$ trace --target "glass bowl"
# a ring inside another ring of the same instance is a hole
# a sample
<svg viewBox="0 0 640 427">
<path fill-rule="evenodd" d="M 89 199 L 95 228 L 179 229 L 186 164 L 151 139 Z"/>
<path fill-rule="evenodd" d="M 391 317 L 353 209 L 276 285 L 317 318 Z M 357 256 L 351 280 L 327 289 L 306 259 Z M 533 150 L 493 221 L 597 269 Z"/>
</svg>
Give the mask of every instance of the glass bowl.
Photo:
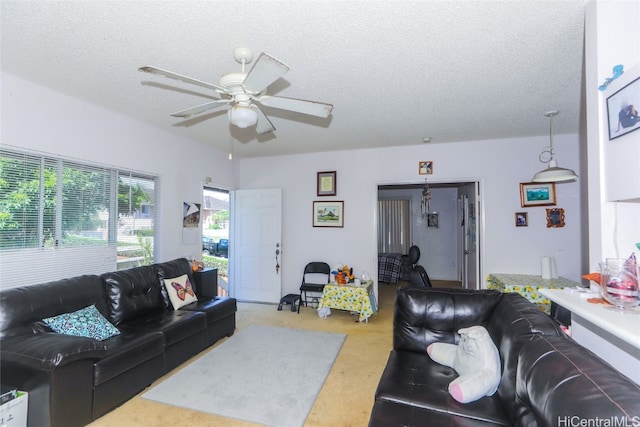
<svg viewBox="0 0 640 427">
<path fill-rule="evenodd" d="M 624 309 L 636 307 L 640 302 L 638 298 L 639 294 L 639 288 L 638 279 L 640 276 L 637 264 L 631 264 L 623 259 L 607 259 L 607 262 L 602 264 L 601 269 L 601 294 L 603 298 L 617 308 Z"/>
</svg>

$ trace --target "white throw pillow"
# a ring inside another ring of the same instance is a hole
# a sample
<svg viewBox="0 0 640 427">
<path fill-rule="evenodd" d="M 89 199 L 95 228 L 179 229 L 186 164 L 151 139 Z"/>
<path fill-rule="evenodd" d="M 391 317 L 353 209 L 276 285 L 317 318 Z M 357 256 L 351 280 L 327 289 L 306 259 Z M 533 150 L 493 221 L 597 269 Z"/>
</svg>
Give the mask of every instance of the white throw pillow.
<svg viewBox="0 0 640 427">
<path fill-rule="evenodd" d="M 501 364 L 498 350 L 492 340 L 487 330 L 481 326 L 474 326 L 458 330 L 461 337 L 458 345 L 443 343 L 432 343 L 427 348 L 427 354 L 436 362 L 452 368 L 460 375 L 449 384 L 448 390 L 452 397 L 462 403 L 472 402 L 486 396 L 493 395 L 499 386 L 501 373 Z"/>
<path fill-rule="evenodd" d="M 187 274 L 174 278 L 164 279 L 164 285 L 175 311 L 184 306 L 198 301 Z"/>
</svg>

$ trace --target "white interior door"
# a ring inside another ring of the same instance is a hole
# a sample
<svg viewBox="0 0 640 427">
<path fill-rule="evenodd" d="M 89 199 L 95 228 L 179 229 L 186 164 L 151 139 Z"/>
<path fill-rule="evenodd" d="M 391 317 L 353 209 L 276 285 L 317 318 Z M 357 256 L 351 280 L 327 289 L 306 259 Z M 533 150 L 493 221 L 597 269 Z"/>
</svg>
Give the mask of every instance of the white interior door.
<svg viewBox="0 0 640 427">
<path fill-rule="evenodd" d="M 233 295 L 237 300 L 259 302 L 278 303 L 281 297 L 281 276 L 279 266 L 281 259 L 281 189 L 261 189 L 257 190 L 237 190 L 233 192 L 233 210 L 232 243 L 231 251 L 233 258 Z"/>
</svg>

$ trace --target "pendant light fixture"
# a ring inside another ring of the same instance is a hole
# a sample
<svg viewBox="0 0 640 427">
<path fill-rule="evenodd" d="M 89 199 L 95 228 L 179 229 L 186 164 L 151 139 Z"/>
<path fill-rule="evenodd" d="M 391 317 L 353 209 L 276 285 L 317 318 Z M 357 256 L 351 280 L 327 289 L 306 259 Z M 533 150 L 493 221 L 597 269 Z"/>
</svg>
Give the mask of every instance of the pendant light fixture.
<svg viewBox="0 0 640 427">
<path fill-rule="evenodd" d="M 555 155 L 553 141 L 553 118 L 560 113 L 556 109 L 543 114 L 549 118 L 550 124 L 549 132 L 550 138 L 550 145 L 549 150 L 545 150 L 540 154 L 539 158 L 542 163 L 548 163 L 548 167 L 534 175 L 532 182 L 544 183 L 551 182 L 558 182 L 571 181 L 577 179 L 577 175 L 573 170 L 559 167 L 558 166 L 554 156 Z M 543 160 L 548 155 L 550 160 Z"/>
</svg>

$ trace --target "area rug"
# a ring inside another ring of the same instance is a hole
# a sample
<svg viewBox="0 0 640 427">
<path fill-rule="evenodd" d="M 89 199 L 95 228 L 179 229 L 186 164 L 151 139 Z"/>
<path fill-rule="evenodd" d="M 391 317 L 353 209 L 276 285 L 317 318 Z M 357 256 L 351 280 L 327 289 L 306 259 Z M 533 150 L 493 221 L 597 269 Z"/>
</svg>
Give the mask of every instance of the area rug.
<svg viewBox="0 0 640 427">
<path fill-rule="evenodd" d="M 167 404 L 271 426 L 284 427 L 302 426 L 346 338 L 344 334 L 330 333 L 269 326 L 251 325 L 238 331 L 226 341 L 164 381 L 142 394 L 143 398 Z"/>
</svg>

